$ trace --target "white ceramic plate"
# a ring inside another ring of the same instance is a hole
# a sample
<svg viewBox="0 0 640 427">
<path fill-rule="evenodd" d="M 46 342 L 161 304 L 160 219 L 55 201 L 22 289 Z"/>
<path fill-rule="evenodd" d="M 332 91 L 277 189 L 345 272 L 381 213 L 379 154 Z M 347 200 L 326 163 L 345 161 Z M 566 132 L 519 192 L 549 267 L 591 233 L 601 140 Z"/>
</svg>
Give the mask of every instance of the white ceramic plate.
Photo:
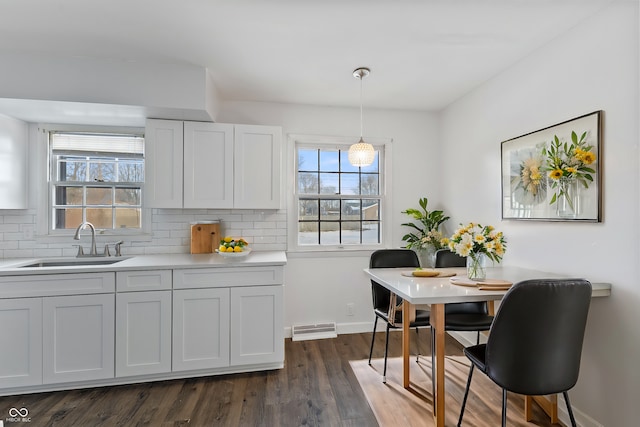
<svg viewBox="0 0 640 427">
<path fill-rule="evenodd" d="M 246 256 L 251 252 L 251 248 L 244 248 L 242 252 L 221 252 L 217 249 L 214 251 L 217 253 L 221 256 L 223 257 L 232 258 L 237 258 Z"/>
</svg>

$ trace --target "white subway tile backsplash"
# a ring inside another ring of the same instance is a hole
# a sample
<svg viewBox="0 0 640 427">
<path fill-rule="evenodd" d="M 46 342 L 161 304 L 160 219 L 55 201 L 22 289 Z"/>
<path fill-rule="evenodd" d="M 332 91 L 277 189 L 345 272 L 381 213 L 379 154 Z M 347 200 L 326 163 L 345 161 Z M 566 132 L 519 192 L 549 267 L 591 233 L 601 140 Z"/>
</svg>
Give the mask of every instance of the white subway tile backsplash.
<svg viewBox="0 0 640 427">
<path fill-rule="evenodd" d="M 22 240 L 23 238 L 22 233 L 6 232 L 2 234 L 1 239 L 3 241 L 18 240 Z"/>
<path fill-rule="evenodd" d="M 34 257 L 33 252 L 32 250 L 6 250 L 4 251 L 3 252 L 3 258 L 23 258 Z"/>
<path fill-rule="evenodd" d="M 63 250 L 60 248 L 56 249 L 35 249 L 33 252 L 33 256 L 36 257 L 59 257 L 63 255 Z M 74 250 L 71 256 L 75 256 L 76 252 L 78 251 Z"/>
<path fill-rule="evenodd" d="M 12 241 L 1 241 L 0 244 L 0 249 L 1 249 L 5 250 L 5 254 L 7 250 L 19 249 L 19 241 L 14 240 Z"/>
<path fill-rule="evenodd" d="M 34 215 L 27 213 L 29 211 L 15 211 L 15 213 L 9 214 L 4 216 L 4 224 L 15 224 L 34 223 Z M 24 212 L 24 214 L 20 214 L 19 212 Z"/>
<path fill-rule="evenodd" d="M 246 238 L 254 250 L 286 250 L 287 240 L 287 230 L 286 211 L 260 210 L 217 210 L 199 209 L 195 210 L 181 209 L 151 209 L 151 224 L 152 236 L 150 241 L 132 241 L 126 238 L 121 250 L 124 256 L 132 255 L 174 253 L 190 253 L 190 228 L 192 222 L 220 220 L 221 234 Z M 31 239 L 25 239 L 23 229 L 25 223 L 35 228 L 36 222 L 35 211 L 0 211 L 0 258 L 49 257 L 54 256 L 75 256 L 78 249 L 72 245 L 79 244 L 68 236 L 57 239 L 49 237 L 39 240 L 35 237 Z M 117 239 L 97 235 L 98 245 L 101 249 L 105 241 L 113 242 Z M 88 249 L 89 241 L 88 236 L 83 236 L 82 245 Z"/>
<path fill-rule="evenodd" d="M 4 222 L 6 223 L 0 224 L 0 232 L 19 232 L 19 224 L 17 223 L 8 223 Z"/>
</svg>

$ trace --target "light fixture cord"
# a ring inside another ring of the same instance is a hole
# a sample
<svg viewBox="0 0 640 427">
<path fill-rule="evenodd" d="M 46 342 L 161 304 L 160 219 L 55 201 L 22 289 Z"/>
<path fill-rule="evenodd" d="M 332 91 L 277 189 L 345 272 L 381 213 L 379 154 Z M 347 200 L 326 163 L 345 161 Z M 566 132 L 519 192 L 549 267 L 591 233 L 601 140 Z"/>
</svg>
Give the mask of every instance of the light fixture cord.
<svg viewBox="0 0 640 427">
<path fill-rule="evenodd" d="M 363 77 L 362 73 L 359 78 L 360 82 L 360 117 L 361 127 L 360 125 L 361 141 L 363 138 L 363 107 L 362 92 L 363 92 L 362 88 L 363 82 L 362 83 Z"/>
</svg>

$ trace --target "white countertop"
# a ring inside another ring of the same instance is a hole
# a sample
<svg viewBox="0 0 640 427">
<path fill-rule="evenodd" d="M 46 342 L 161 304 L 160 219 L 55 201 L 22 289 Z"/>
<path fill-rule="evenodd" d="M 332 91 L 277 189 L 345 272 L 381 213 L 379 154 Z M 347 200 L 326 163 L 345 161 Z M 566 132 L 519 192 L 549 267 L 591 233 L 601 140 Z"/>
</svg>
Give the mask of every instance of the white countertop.
<svg viewBox="0 0 640 427">
<path fill-rule="evenodd" d="M 61 266 L 51 267 L 20 267 L 43 261 L 74 261 L 76 257 L 36 258 L 6 259 L 0 261 L 0 276 L 30 275 L 37 274 L 78 273 L 114 271 L 171 269 L 176 268 L 230 267 L 272 265 L 285 265 L 287 261 L 285 251 L 254 251 L 244 257 L 225 258 L 217 253 L 209 254 L 167 254 L 122 256 L 123 260 L 113 264 Z M 106 260 L 117 260 L 117 257 L 85 257 L 83 261 L 94 259 L 98 262 Z"/>
</svg>

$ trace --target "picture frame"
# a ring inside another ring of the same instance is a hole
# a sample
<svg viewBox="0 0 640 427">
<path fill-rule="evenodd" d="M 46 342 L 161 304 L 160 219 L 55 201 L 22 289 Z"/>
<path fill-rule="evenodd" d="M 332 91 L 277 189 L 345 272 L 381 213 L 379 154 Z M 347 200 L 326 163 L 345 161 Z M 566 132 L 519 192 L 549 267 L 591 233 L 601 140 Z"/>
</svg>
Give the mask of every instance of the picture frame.
<svg viewBox="0 0 640 427">
<path fill-rule="evenodd" d="M 602 128 L 601 123 L 603 112 L 600 110 L 501 142 L 502 210 L 502 219 L 519 220 L 601 222 L 602 218 L 601 186 L 602 176 Z"/>
</svg>

